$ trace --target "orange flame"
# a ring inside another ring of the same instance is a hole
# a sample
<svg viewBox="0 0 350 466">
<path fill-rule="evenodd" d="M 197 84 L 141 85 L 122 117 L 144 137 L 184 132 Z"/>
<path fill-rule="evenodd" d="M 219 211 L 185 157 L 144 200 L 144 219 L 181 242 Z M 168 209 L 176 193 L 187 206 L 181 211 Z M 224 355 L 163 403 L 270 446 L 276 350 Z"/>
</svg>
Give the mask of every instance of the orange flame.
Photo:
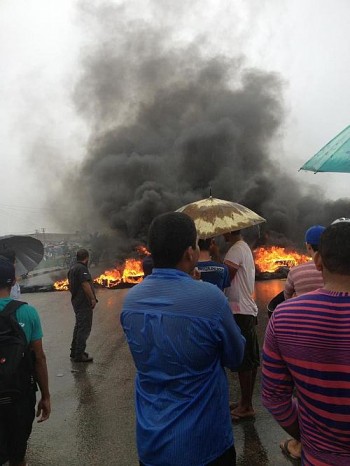
<svg viewBox="0 0 350 466">
<path fill-rule="evenodd" d="M 128 259 L 125 261 L 125 265 L 123 273 L 123 281 L 126 283 L 140 283 L 142 280 L 144 276 L 143 268 L 142 267 L 142 263 L 140 260 L 132 259 Z"/>
<path fill-rule="evenodd" d="M 135 284 L 139 283 L 143 280 L 144 274 L 142 267 L 142 263 L 140 260 L 132 259 L 126 259 L 123 267 L 110 270 L 107 270 L 102 274 L 98 277 L 94 279 L 94 283 L 110 288 L 114 288 L 120 284 L 123 283 Z"/>
<path fill-rule="evenodd" d="M 124 264 L 116 268 L 107 270 L 93 280 L 94 283 L 108 288 L 114 288 L 122 283 L 135 284 L 139 283 L 143 280 L 144 276 L 142 265 L 142 261 L 140 260 L 130 258 L 125 260 Z M 55 290 L 64 291 L 68 290 L 68 279 L 57 281 L 53 284 Z M 144 256 L 150 254 L 144 246 L 139 246 L 138 249 L 139 254 Z"/>
<path fill-rule="evenodd" d="M 279 267 L 283 266 L 292 267 L 299 264 L 307 262 L 311 260 L 309 256 L 302 254 L 297 253 L 296 251 L 286 250 L 286 248 L 271 246 L 273 247 L 261 247 L 254 251 L 255 263 L 256 266 L 260 272 L 275 272 Z"/>
<path fill-rule="evenodd" d="M 55 282 L 53 286 L 54 286 L 54 289 L 60 291 L 67 291 L 69 289 L 68 286 L 68 279 L 63 279 L 65 280 L 60 280 Z"/>
<path fill-rule="evenodd" d="M 102 274 L 93 280 L 94 282 L 95 283 L 109 288 L 113 288 L 120 284 L 122 280 L 122 276 L 119 270 L 117 269 L 113 269 L 111 270 L 107 270 Z"/>
</svg>

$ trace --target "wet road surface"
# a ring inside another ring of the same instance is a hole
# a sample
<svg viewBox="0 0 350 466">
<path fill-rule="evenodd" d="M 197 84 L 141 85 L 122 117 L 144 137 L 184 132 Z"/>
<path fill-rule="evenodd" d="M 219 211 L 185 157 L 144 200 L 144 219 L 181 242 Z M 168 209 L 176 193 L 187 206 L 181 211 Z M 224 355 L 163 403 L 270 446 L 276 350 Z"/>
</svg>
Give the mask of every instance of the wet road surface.
<svg viewBox="0 0 350 466">
<path fill-rule="evenodd" d="M 95 311 L 92 333 L 88 341 L 87 351 L 94 357 L 94 363 L 85 365 L 70 362 L 69 351 L 74 319 L 69 292 L 26 293 L 22 295 L 22 299 L 34 305 L 39 311 L 42 321 L 44 333 L 44 344 L 48 362 L 53 411 L 50 420 L 40 424 L 34 423 L 28 453 L 28 461 L 31 466 L 80 466 L 84 465 L 99 466 L 115 465 L 120 466 L 136 466 L 138 462 L 135 442 L 134 391 L 133 384 L 135 371 L 119 321 L 122 302 L 128 290 L 118 290 L 98 289 L 99 302 Z M 268 465 L 275 466 L 292 464 L 280 453 L 279 441 L 287 436 L 260 404 L 260 376 L 259 372 L 254 397 L 254 405 L 257 412 L 255 420 L 246 421 L 233 425 L 237 455 L 237 465 L 242 466 Z M 284 282 L 277 280 L 256 282 L 256 298 L 259 308 L 259 337 L 262 342 L 267 322 L 266 303 L 283 288 Z M 239 388 L 237 376 L 229 373 L 231 400 L 239 399 Z"/>
</svg>

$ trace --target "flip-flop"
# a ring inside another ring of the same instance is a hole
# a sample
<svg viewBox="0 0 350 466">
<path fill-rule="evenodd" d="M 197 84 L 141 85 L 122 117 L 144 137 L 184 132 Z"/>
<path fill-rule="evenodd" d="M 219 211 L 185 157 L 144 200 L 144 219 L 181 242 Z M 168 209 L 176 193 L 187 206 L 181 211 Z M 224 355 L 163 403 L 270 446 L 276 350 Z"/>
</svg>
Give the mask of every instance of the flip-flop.
<svg viewBox="0 0 350 466">
<path fill-rule="evenodd" d="M 297 456 L 292 454 L 288 448 L 290 441 L 295 440 L 291 438 L 289 439 L 284 440 L 286 441 L 281 442 L 280 447 L 282 451 L 283 454 L 289 459 L 296 462 L 300 463 L 301 459 L 301 457 Z"/>
</svg>

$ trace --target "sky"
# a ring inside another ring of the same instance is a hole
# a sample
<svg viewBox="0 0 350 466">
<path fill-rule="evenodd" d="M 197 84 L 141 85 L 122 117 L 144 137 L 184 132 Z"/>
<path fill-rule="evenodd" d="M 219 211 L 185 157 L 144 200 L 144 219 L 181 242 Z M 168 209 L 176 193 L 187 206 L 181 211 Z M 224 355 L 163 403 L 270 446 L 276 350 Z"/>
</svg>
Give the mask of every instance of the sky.
<svg viewBox="0 0 350 466">
<path fill-rule="evenodd" d="M 147 24 L 173 30 L 172 38 L 175 48 L 180 43 L 202 42 L 202 48 L 208 56 L 219 55 L 244 61 L 245 66 L 278 73 L 283 83 L 283 101 L 285 116 L 278 135 L 270 146 L 270 158 L 286 173 L 295 177 L 303 184 L 317 184 L 330 200 L 349 196 L 348 174 L 314 174 L 310 172 L 298 172 L 299 167 L 350 123 L 348 104 L 350 100 L 348 45 L 348 18 L 350 6 L 347 0 L 210 0 L 173 2 L 169 0 L 112 1 L 108 2 L 63 0 L 56 2 L 44 0 L 1 0 L 0 5 L 0 122 L 1 158 L 0 235 L 32 233 L 36 231 L 58 232 L 68 228 L 62 221 L 62 216 L 69 213 L 71 200 L 65 198 L 63 179 L 77 171 L 86 157 L 89 139 L 96 123 L 78 111 L 75 98 L 83 71 L 84 57 L 99 44 L 99 34 L 87 20 L 86 11 L 96 9 L 104 3 L 120 9 L 128 20 L 141 20 Z M 74 232 L 79 226 L 79 222 L 71 221 L 68 227 Z"/>
</svg>

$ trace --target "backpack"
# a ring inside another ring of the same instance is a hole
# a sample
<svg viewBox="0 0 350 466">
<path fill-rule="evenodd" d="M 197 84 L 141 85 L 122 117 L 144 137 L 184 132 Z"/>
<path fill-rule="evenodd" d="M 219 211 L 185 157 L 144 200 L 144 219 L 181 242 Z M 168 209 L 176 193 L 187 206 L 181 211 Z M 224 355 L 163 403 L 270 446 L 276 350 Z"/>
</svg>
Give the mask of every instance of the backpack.
<svg viewBox="0 0 350 466">
<path fill-rule="evenodd" d="M 32 356 L 24 331 L 16 319 L 15 314 L 17 309 L 26 302 L 11 300 L 0 313 L 0 404 L 17 398 L 31 389 L 35 389 L 35 386 Z"/>
</svg>

